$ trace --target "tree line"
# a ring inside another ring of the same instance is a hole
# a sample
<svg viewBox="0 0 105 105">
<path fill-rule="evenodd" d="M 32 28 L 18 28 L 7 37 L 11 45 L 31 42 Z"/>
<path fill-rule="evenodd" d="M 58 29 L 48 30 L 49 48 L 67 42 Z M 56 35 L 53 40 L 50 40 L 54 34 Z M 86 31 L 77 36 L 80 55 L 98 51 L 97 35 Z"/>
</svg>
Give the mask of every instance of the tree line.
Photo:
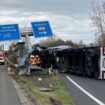
<svg viewBox="0 0 105 105">
<path fill-rule="evenodd" d="M 63 45 L 75 47 L 86 46 L 81 39 L 79 43 L 78 43 L 71 41 L 73 40 L 68 40 L 64 41 L 63 39 L 59 38 L 55 35 L 54 36 L 46 38 L 45 40 L 40 40 L 39 44 L 40 42 L 40 45 L 45 45 L 49 47 L 62 46 Z"/>
</svg>

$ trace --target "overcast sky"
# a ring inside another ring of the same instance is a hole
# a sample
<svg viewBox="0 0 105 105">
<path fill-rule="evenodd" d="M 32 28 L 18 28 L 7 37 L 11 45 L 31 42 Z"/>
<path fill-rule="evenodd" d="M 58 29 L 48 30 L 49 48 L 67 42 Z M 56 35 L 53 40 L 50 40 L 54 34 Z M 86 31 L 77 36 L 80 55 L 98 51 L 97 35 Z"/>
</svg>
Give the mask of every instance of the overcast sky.
<svg viewBox="0 0 105 105">
<path fill-rule="evenodd" d="M 53 33 L 57 35 L 59 37 L 65 40 L 71 40 L 75 42 L 80 42 L 78 41 L 83 40 L 84 43 L 88 44 L 94 41 L 95 39 L 95 29 L 92 25 L 90 17 L 90 12 L 92 11 L 92 7 L 94 2 L 99 2 L 103 0 L 0 0 L 0 24 L 5 24 L 18 23 L 20 27 L 21 26 L 30 26 L 30 22 L 38 21 L 43 20 L 47 20 L 50 22 L 52 29 Z M 33 38 L 31 42 L 37 42 L 38 39 L 34 40 Z"/>
</svg>

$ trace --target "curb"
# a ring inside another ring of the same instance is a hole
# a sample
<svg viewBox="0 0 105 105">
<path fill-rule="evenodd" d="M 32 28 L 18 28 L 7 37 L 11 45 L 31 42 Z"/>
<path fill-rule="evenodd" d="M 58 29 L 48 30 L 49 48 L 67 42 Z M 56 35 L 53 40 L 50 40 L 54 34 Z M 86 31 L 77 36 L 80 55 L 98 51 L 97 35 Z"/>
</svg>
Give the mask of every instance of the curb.
<svg viewBox="0 0 105 105">
<path fill-rule="evenodd" d="M 17 82 L 16 84 L 16 81 L 12 79 L 13 84 L 19 97 L 22 104 L 23 105 L 34 105 L 26 96 L 25 91 L 22 89 L 21 88 L 18 84 Z"/>
</svg>

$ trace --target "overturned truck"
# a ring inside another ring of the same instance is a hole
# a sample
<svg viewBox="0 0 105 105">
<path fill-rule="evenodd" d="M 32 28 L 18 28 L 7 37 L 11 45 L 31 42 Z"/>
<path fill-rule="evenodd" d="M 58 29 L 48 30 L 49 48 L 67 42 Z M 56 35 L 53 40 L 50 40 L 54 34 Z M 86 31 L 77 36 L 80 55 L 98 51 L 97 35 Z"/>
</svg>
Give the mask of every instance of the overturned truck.
<svg viewBox="0 0 105 105">
<path fill-rule="evenodd" d="M 69 74 L 74 74 L 82 76 L 94 77 L 95 78 L 101 79 L 105 79 L 105 47 L 85 47 L 81 48 L 73 48 L 61 49 L 57 49 L 53 51 L 55 55 L 56 59 L 57 68 L 61 71 L 71 73 Z"/>
</svg>

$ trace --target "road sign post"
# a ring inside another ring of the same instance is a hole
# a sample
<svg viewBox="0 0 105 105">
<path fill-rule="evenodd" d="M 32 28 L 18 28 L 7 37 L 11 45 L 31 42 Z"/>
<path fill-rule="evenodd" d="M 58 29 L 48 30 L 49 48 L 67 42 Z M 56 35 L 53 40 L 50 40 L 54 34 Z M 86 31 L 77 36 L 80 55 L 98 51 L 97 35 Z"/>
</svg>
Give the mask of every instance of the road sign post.
<svg viewBox="0 0 105 105">
<path fill-rule="evenodd" d="M 28 34 L 26 32 L 26 36 L 25 37 L 27 45 L 29 50 L 32 50 L 30 39 Z"/>
</svg>

